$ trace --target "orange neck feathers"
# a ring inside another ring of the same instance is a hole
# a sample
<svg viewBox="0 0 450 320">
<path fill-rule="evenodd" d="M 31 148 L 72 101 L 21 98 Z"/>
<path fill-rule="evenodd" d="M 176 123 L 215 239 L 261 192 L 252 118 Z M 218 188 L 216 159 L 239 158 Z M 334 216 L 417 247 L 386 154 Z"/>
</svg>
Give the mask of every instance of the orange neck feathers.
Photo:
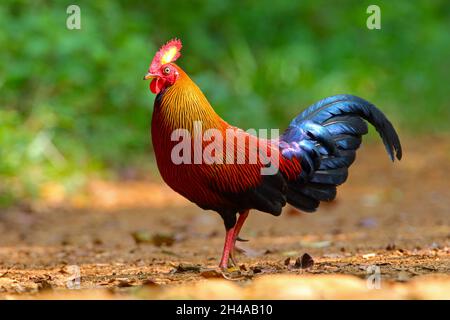
<svg viewBox="0 0 450 320">
<path fill-rule="evenodd" d="M 220 129 L 226 129 L 228 125 L 214 110 L 200 89 L 180 67 L 176 66 L 179 73 L 179 77 L 175 83 L 164 91 L 155 101 L 155 105 L 154 116 L 158 116 L 164 123 L 167 129 L 171 130 L 180 129 L 186 129 L 191 132 L 193 131 L 193 122 L 200 121 L 204 131 L 211 128 Z"/>
</svg>

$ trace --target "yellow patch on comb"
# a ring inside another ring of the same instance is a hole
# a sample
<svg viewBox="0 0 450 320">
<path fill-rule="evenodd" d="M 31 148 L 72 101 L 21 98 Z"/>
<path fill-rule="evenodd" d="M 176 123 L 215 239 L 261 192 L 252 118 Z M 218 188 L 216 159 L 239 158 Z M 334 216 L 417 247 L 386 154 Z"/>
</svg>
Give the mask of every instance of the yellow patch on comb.
<svg viewBox="0 0 450 320">
<path fill-rule="evenodd" d="M 173 47 L 168 48 L 166 52 L 163 55 L 161 59 L 161 63 L 164 64 L 166 64 L 172 62 L 174 58 L 178 51 L 177 47 L 175 46 L 171 46 Z"/>
<path fill-rule="evenodd" d="M 169 63 L 175 62 L 180 56 L 180 51 L 182 47 L 182 42 L 178 39 L 173 39 L 168 42 L 160 48 L 153 58 L 149 71 L 155 73 L 156 73 L 159 68 L 163 65 Z"/>
</svg>

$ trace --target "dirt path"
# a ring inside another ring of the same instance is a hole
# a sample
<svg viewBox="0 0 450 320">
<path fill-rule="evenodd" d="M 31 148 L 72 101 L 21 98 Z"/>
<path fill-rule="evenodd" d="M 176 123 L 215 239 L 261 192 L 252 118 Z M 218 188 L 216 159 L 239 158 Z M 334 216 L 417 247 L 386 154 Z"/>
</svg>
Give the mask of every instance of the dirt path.
<svg viewBox="0 0 450 320">
<path fill-rule="evenodd" d="M 64 288 L 78 285 L 77 280 L 70 280 L 80 272 L 80 289 L 109 288 L 104 290 L 77 291 L 84 297 L 172 297 L 167 290 L 173 284 L 182 284 L 174 297 L 185 297 L 199 281 L 220 287 L 218 292 L 229 294 L 239 289 L 247 290 L 238 297 L 258 297 L 249 289 L 262 284 L 269 275 L 278 274 L 289 275 L 307 287 L 309 282 L 313 289 L 321 286 L 313 281 L 334 281 L 327 277 L 307 277 L 307 275 L 352 275 L 366 280 L 369 270 L 381 272 L 381 282 L 398 294 L 402 290 L 393 289 L 399 283 L 415 284 L 423 275 L 438 274 L 437 289 L 429 291 L 450 295 L 450 282 L 446 280 L 450 274 L 450 184 L 448 180 L 450 169 L 450 139 L 442 137 L 418 141 L 410 140 L 404 145 L 405 157 L 402 162 L 392 165 L 380 145 L 366 145 L 359 154 L 346 184 L 338 189 L 338 201 L 322 206 L 315 214 L 301 214 L 288 207 L 280 218 L 254 211 L 244 228 L 241 235 L 251 241 L 239 244 L 247 253 L 240 257 L 241 271 L 230 275 L 235 281 L 204 280 L 221 276 L 208 269 L 217 266 L 222 246 L 223 226 L 219 215 L 197 209 L 160 184 L 141 182 L 128 182 L 98 185 L 82 203 L 83 208 L 23 210 L 17 209 L 0 212 L 0 297 L 63 296 L 75 292 Z M 314 260 L 314 265 L 306 269 L 296 266 L 296 259 L 307 252 Z M 356 278 L 338 278 L 343 284 L 335 297 L 351 297 L 344 284 Z M 282 278 L 272 279 L 270 283 L 287 285 Z M 268 297 L 277 296 L 273 290 Z M 132 208 L 134 204 L 142 208 Z"/>
</svg>

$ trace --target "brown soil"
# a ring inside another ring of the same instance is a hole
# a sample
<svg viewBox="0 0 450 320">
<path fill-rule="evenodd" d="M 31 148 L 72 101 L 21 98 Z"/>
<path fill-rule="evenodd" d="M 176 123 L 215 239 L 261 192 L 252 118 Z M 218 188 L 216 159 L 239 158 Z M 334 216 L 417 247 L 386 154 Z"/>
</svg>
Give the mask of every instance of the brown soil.
<svg viewBox="0 0 450 320">
<path fill-rule="evenodd" d="M 338 200 L 321 206 L 316 213 L 306 215 L 287 207 L 280 218 L 253 211 L 240 234 L 250 242 L 238 244 L 246 253 L 239 255 L 241 270 L 224 275 L 231 280 L 209 279 L 224 277 L 214 270 L 220 256 L 224 232 L 221 218 L 213 212 L 205 212 L 189 203 L 161 184 L 153 181 L 94 182 L 86 194 L 78 196 L 66 206 L 50 209 L 41 204 L 30 208 L 12 209 L 0 212 L 0 298 L 34 297 L 119 298 L 175 298 L 179 297 L 210 298 L 220 297 L 253 298 L 315 298 L 379 297 L 408 298 L 450 297 L 450 184 L 447 176 L 450 171 L 450 140 L 447 136 L 416 140 L 410 139 L 404 145 L 404 159 L 392 165 L 380 144 L 366 144 L 359 153 L 348 180 L 338 191 Z M 365 292 L 368 266 L 380 266 L 382 291 Z M 80 291 L 66 289 L 75 264 L 81 270 Z M 304 269 L 295 260 L 305 253 L 313 256 L 314 266 Z M 307 295 L 303 292 L 280 294 L 288 286 L 313 288 Z M 338 277 L 338 273 L 355 277 Z"/>
</svg>

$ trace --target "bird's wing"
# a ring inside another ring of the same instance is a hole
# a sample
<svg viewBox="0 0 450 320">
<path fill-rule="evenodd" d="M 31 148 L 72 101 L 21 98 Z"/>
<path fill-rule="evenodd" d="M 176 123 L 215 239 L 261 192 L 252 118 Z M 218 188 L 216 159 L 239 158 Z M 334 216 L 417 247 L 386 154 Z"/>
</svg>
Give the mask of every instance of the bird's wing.
<svg viewBox="0 0 450 320">
<path fill-rule="evenodd" d="M 267 145 L 267 141 L 260 139 L 236 128 L 238 138 L 230 149 L 224 151 L 224 159 L 229 161 L 228 163 L 218 164 L 213 164 L 204 166 L 204 173 L 209 189 L 220 196 L 230 207 L 229 209 L 238 211 L 248 209 L 255 209 L 277 215 L 281 214 L 281 209 L 286 203 L 286 182 L 282 173 L 277 170 L 277 163 L 274 163 L 273 171 L 269 168 L 272 163 L 270 162 L 272 154 L 270 150 L 260 153 L 268 148 L 274 150 L 274 148 Z M 235 143 L 241 138 L 245 143 Z M 225 144 L 229 147 L 229 143 Z"/>
</svg>

